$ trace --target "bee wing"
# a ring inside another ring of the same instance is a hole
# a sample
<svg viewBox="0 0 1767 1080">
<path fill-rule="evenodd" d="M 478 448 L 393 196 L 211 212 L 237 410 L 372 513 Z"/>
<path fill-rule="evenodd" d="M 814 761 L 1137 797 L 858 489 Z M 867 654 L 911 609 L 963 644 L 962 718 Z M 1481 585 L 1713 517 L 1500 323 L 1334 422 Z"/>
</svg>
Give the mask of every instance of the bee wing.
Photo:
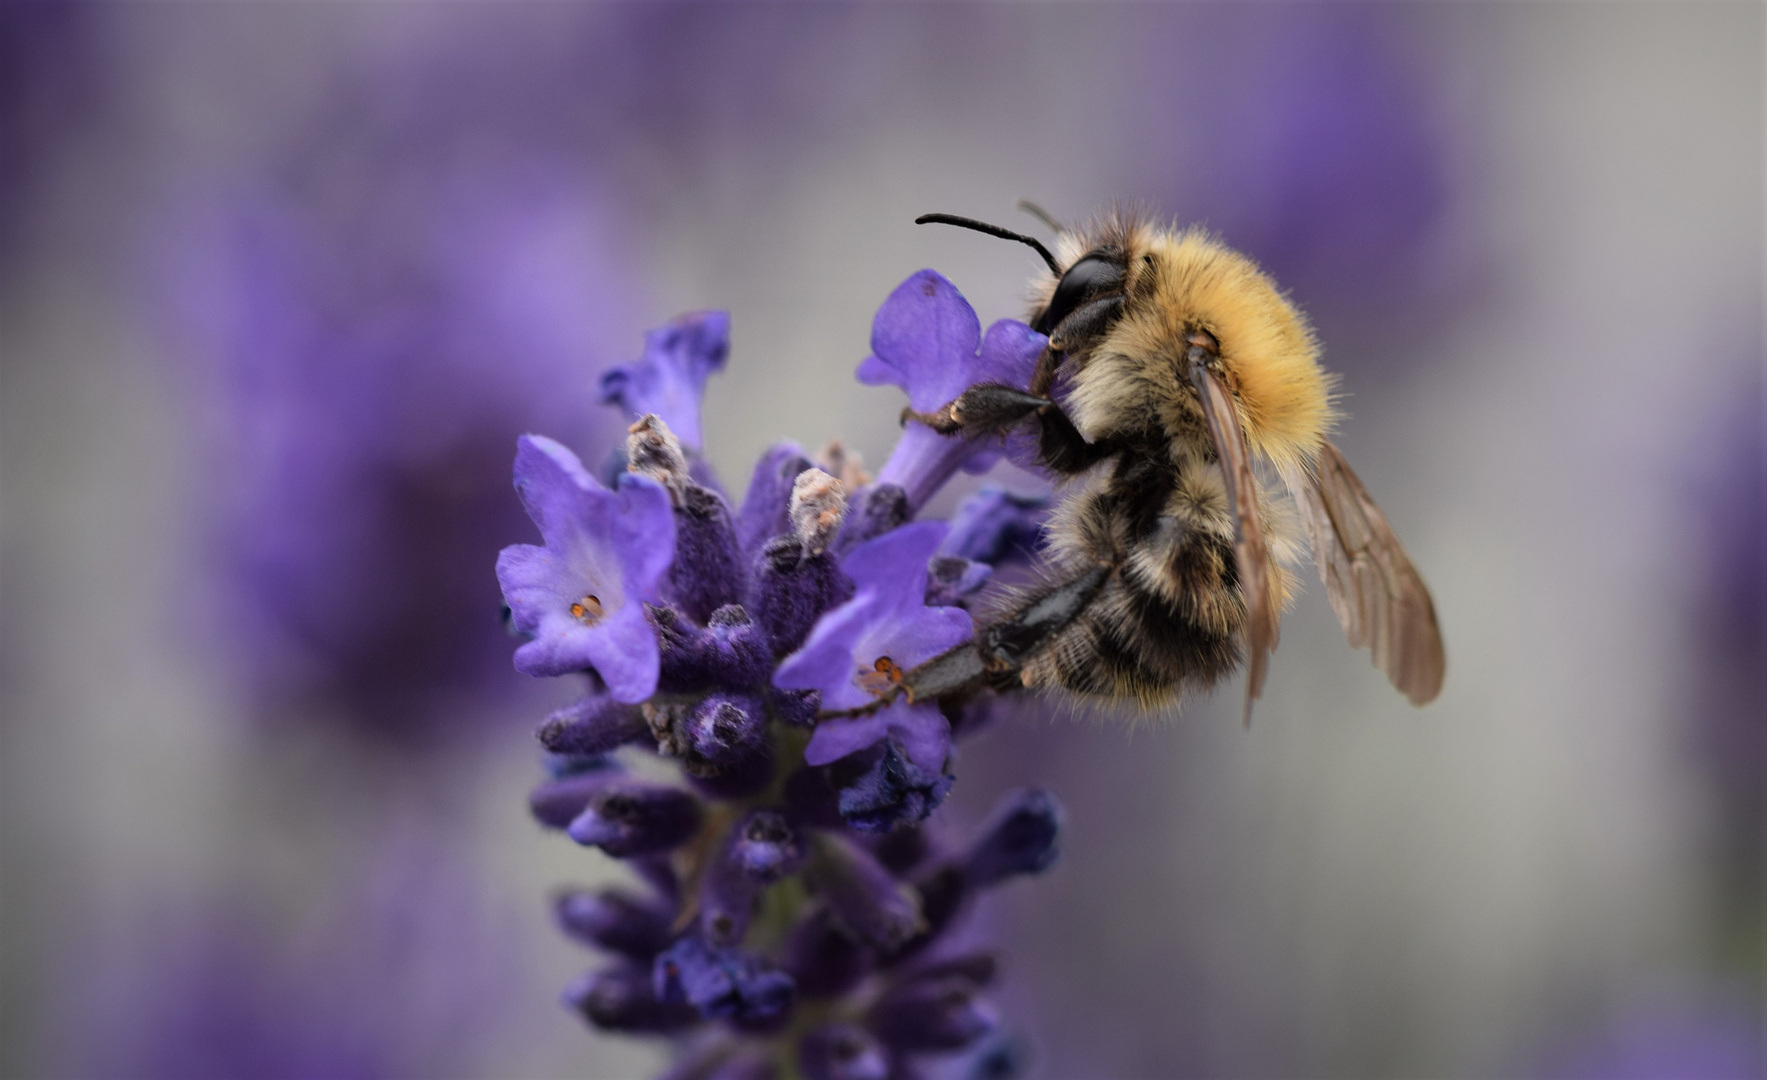
<svg viewBox="0 0 1767 1080">
<path fill-rule="evenodd" d="M 1445 653 L 1429 591 L 1379 508 L 1336 447 L 1326 441 L 1319 452 L 1312 475 L 1296 470 L 1283 475 L 1299 506 L 1329 600 L 1353 648 L 1371 647 L 1374 665 L 1417 706 L 1436 698 L 1445 674 Z"/>
<path fill-rule="evenodd" d="M 1270 653 L 1277 645 L 1279 627 L 1274 598 L 1270 592 L 1269 554 L 1258 509 L 1255 480 L 1251 466 L 1251 457 L 1231 394 L 1216 373 L 1201 363 L 1192 365 L 1191 376 L 1202 404 L 1206 425 L 1220 463 L 1231 516 L 1234 523 L 1236 568 L 1247 611 L 1244 627 L 1247 652 L 1247 693 L 1244 718 L 1249 725 L 1252 702 L 1261 695 Z"/>
</svg>

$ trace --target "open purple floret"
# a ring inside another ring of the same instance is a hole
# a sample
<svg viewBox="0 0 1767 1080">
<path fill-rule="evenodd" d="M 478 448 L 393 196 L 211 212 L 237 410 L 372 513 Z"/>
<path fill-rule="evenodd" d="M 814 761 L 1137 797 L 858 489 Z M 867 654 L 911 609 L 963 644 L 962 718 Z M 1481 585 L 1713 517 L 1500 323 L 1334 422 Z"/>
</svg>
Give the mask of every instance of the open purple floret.
<svg viewBox="0 0 1767 1080">
<path fill-rule="evenodd" d="M 515 667 L 528 675 L 549 676 L 593 669 L 618 701 L 635 702 L 648 698 L 655 688 L 658 664 L 657 640 L 644 615 L 644 604 L 656 599 L 673 555 L 674 527 L 667 493 L 658 484 L 636 475 L 622 478 L 616 491 L 609 491 L 589 475 L 572 451 L 544 436 L 524 436 L 518 443 L 515 471 L 516 490 L 544 540 L 544 546 L 518 545 L 503 549 L 496 568 L 514 629 L 531 639 L 516 651 Z"/>
<path fill-rule="evenodd" d="M 893 384 L 907 391 L 911 408 L 920 412 L 934 412 L 973 385 L 992 381 L 1027 388 L 1038 357 L 1047 345 L 1047 337 L 1014 320 L 999 320 L 983 335 L 973 308 L 950 281 L 932 270 L 922 270 L 897 287 L 876 314 L 872 334 L 872 354 L 858 367 L 858 380 L 868 385 Z M 1001 451 L 998 439 L 968 439 L 944 437 L 919 423 L 907 424 L 892 454 L 877 476 L 877 484 L 892 484 L 904 490 L 910 509 L 916 511 L 961 467 L 976 473 L 991 467 Z"/>
<path fill-rule="evenodd" d="M 959 467 L 987 466 L 1000 441 L 948 439 L 912 422 L 877 480 L 848 492 L 840 453 L 820 467 L 793 443 L 766 452 L 739 507 L 723 494 L 701 460 L 700 391 L 727 357 L 728 317 L 716 312 L 686 316 L 647 336 L 644 359 L 605 375 L 602 395 L 634 419 L 611 484 L 597 482 L 568 449 L 539 435 L 519 440 L 515 483 L 544 543 L 506 548 L 497 566 L 513 629 L 529 639 L 516 650 L 516 668 L 532 675 L 587 675 L 588 689 L 538 728 L 552 774 L 529 798 L 540 824 L 633 868 L 644 887 L 564 891 L 554 909 L 564 933 L 609 958 L 567 990 L 564 1001 L 598 1029 L 679 1038 L 670 1076 L 879 1080 L 918 1074 L 922 1057 L 968 1053 L 978 1061 L 1005 1038 L 986 994 L 995 966 L 986 954 L 952 953 L 951 931 L 983 890 L 1053 862 L 1061 811 L 1045 792 L 1014 793 L 968 844 L 948 843 L 930 818 L 951 789 L 953 721 L 971 715 L 958 705 L 908 701 L 902 678 L 915 667 L 969 641 L 976 628 L 967 608 L 999 567 L 1035 552 L 1046 502 L 990 489 L 964 503 L 956 528 L 913 516 Z M 926 270 L 901 285 L 880 310 L 861 380 L 902 385 L 916 409 L 932 411 L 978 380 L 1025 384 L 1045 340 L 1017 322 L 999 322 L 983 336 L 973 311 L 946 279 Z M 675 759 L 675 781 L 629 765 L 639 753 Z"/>
<path fill-rule="evenodd" d="M 728 353 L 729 317 L 727 312 L 709 311 L 682 315 L 665 326 L 646 333 L 644 356 L 637 362 L 612 368 L 601 377 L 600 388 L 603 403 L 619 405 L 632 421 L 649 413 L 659 416 L 690 451 L 702 452 L 701 397 L 710 374 L 724 367 Z"/>
</svg>

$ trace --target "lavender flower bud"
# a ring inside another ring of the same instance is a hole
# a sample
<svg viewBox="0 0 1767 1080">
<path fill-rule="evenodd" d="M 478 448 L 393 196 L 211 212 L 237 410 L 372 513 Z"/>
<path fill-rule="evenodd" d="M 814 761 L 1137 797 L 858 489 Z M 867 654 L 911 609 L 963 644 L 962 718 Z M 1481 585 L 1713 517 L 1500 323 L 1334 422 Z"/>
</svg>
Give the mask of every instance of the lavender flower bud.
<svg viewBox="0 0 1767 1080">
<path fill-rule="evenodd" d="M 751 694 L 714 694 L 696 702 L 647 704 L 644 708 L 660 753 L 682 758 L 682 766 L 696 788 L 709 797 L 721 799 L 742 798 L 761 792 L 773 777 L 773 750 L 766 738 L 766 712 L 761 698 Z"/>
<path fill-rule="evenodd" d="M 532 791 L 529 798 L 530 811 L 541 824 L 553 829 L 565 829 L 585 810 L 595 792 L 624 777 L 623 772 L 617 769 L 599 769 L 574 773 L 543 783 Z"/>
<path fill-rule="evenodd" d="M 755 901 L 765 885 L 795 869 L 802 859 L 802 846 L 780 816 L 769 810 L 755 810 L 733 826 L 700 883 L 700 934 L 710 946 L 723 947 L 739 943 L 755 913 Z"/>
<path fill-rule="evenodd" d="M 755 695 L 710 695 L 697 704 L 677 727 L 676 737 L 689 772 L 701 773 L 738 765 L 758 752 L 763 745 L 766 715 L 760 698 Z"/>
<path fill-rule="evenodd" d="M 571 890 L 560 894 L 555 901 L 555 916 L 561 928 L 569 935 L 587 944 L 647 962 L 657 953 L 668 947 L 674 936 L 672 928 L 674 917 L 672 910 L 661 902 L 617 889 L 605 889 L 597 892 Z"/>
<path fill-rule="evenodd" d="M 893 740 L 886 740 L 875 763 L 850 785 L 841 789 L 838 804 L 841 816 L 852 828 L 864 832 L 887 832 L 897 827 L 922 821 L 944 800 L 954 782 L 954 777 L 929 773 L 921 769 L 899 752 Z"/>
<path fill-rule="evenodd" d="M 955 606 L 963 599 L 978 590 L 992 576 L 993 568 L 986 564 L 952 556 L 937 556 L 929 562 L 925 602 L 927 606 Z"/>
<path fill-rule="evenodd" d="M 915 980 L 891 989 L 871 1008 L 867 1025 L 885 1042 L 903 1051 L 949 1051 L 962 1049 L 993 1031 L 998 1021 L 994 1009 L 979 996 L 978 988 L 960 975 L 949 975 L 938 978 Z"/>
<path fill-rule="evenodd" d="M 887 958 L 888 963 L 895 964 L 915 955 L 938 938 L 965 908 L 973 893 L 960 869 L 951 865 L 944 865 L 917 879 L 915 890 L 919 900 L 924 927 Z"/>
<path fill-rule="evenodd" d="M 1049 495 L 1019 496 L 996 487 L 990 487 L 962 501 L 953 516 L 950 531 L 939 549 L 942 555 L 959 557 L 991 565 L 1031 557 L 1041 545 L 1043 523 L 1049 516 L 1051 501 Z"/>
<path fill-rule="evenodd" d="M 790 976 L 734 949 L 714 949 L 690 935 L 656 958 L 653 976 L 656 996 L 666 1001 L 685 1001 L 707 1018 L 725 1017 L 740 1021 L 764 1021 L 782 1016 L 791 1004 L 795 986 Z"/>
<path fill-rule="evenodd" d="M 700 1014 L 683 1002 L 659 1000 L 646 971 L 622 963 L 584 975 L 573 983 L 563 994 L 564 1003 L 581 1014 L 599 1029 L 635 1033 L 669 1033 L 679 1031 L 700 1022 Z"/>
<path fill-rule="evenodd" d="M 842 928 L 828 908 L 820 906 L 801 920 L 793 929 L 786 942 L 784 967 L 794 977 L 800 994 L 807 998 L 830 998 L 842 996 L 859 984 L 872 969 L 871 959 L 866 950 Z"/>
<path fill-rule="evenodd" d="M 962 872 L 972 888 L 988 888 L 1012 876 L 1038 873 L 1053 864 L 1059 853 L 1057 843 L 1062 817 L 1061 808 L 1052 795 L 1038 789 L 1025 789 L 1013 793 L 1006 798 L 963 859 Z"/>
<path fill-rule="evenodd" d="M 793 529 L 806 555 L 815 556 L 826 551 L 844 520 L 847 504 L 841 481 L 818 468 L 802 471 L 795 479 L 790 500 L 789 514 Z"/>
<path fill-rule="evenodd" d="M 597 846 L 610 856 L 622 858 L 671 850 L 687 840 L 697 830 L 701 814 L 698 800 L 686 792 L 673 788 L 624 781 L 599 787 L 589 799 L 587 807 L 569 825 L 567 830 L 572 839 L 585 846 Z"/>
<path fill-rule="evenodd" d="M 861 493 L 861 502 L 857 513 L 850 513 L 833 546 L 836 555 L 843 554 L 863 543 L 903 525 L 913 517 L 913 510 L 903 489 L 894 483 L 876 483 Z"/>
<path fill-rule="evenodd" d="M 628 471 L 655 480 L 670 492 L 676 526 L 674 556 L 668 572 L 670 591 L 689 616 L 703 622 L 718 608 L 741 599 L 743 575 L 734 526 L 727 506 L 718 494 L 692 480 L 681 443 L 658 416 L 648 413 L 630 426 L 627 447 Z"/>
<path fill-rule="evenodd" d="M 803 846 L 779 813 L 760 809 L 752 812 L 732 829 L 716 859 L 706 871 L 700 894 L 700 922 L 703 938 L 714 947 L 736 945 L 747 930 L 761 887 L 794 871 L 803 859 Z"/>
<path fill-rule="evenodd" d="M 753 811 L 732 833 L 731 860 L 744 874 L 762 883 L 770 883 L 796 872 L 805 857 L 804 843 L 779 813 L 767 810 Z"/>
<path fill-rule="evenodd" d="M 759 883 L 725 866 L 714 866 L 708 870 L 700 885 L 698 923 L 701 939 L 714 948 L 728 948 L 740 943 L 748 928 L 760 890 Z"/>
<path fill-rule="evenodd" d="M 718 608 L 741 601 L 743 595 L 745 574 L 729 509 L 721 497 L 703 486 L 691 484 L 685 488 L 675 515 L 677 535 L 674 560 L 669 573 L 671 590 L 689 616 L 706 621 Z"/>
<path fill-rule="evenodd" d="M 656 629 L 660 648 L 659 688 L 667 693 L 694 693 L 717 689 L 749 689 L 767 684 L 772 665 L 771 646 L 766 632 L 752 622 L 747 610 L 735 603 L 713 610 L 703 630 L 694 625 L 672 607 L 652 607 L 646 612 Z"/>
<path fill-rule="evenodd" d="M 888 954 L 909 940 L 923 925 L 916 895 L 890 875 L 871 854 L 836 834 L 826 833 L 819 836 L 806 876 L 811 888 L 825 898 L 832 913 L 852 936 Z"/>
<path fill-rule="evenodd" d="M 799 1065 L 807 1080 L 890 1080 L 889 1058 L 883 1046 L 866 1030 L 856 1025 L 842 1023 L 822 1026 L 806 1034 L 799 1044 Z"/>
<path fill-rule="evenodd" d="M 751 562 L 762 546 L 769 540 L 792 530 L 789 506 L 796 476 L 814 466 L 797 445 L 789 443 L 781 443 L 769 448 L 757 464 L 737 519 L 737 535 L 745 562 Z"/>
<path fill-rule="evenodd" d="M 755 561 L 748 606 L 767 635 L 775 655 L 784 656 L 800 646 L 822 613 L 851 599 L 856 589 L 831 552 L 807 555 L 802 542 L 794 533 L 767 541 Z"/>
<path fill-rule="evenodd" d="M 605 754 L 624 744 L 643 738 L 649 733 L 641 711 L 637 706 L 620 703 L 604 695 L 592 695 L 555 711 L 547 717 L 537 732 L 539 740 L 548 751 L 557 754 L 584 756 Z"/>
</svg>

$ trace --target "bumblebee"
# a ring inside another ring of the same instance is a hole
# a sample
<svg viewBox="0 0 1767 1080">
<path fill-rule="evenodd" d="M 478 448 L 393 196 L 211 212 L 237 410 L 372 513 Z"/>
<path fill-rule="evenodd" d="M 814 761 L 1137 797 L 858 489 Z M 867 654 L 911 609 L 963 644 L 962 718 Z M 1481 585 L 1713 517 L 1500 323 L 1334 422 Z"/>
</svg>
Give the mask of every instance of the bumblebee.
<svg viewBox="0 0 1767 1080">
<path fill-rule="evenodd" d="M 1001 436 L 1024 425 L 1035 433 L 1040 462 L 1063 482 L 1034 581 L 982 620 L 975 639 L 904 674 L 901 687 L 914 700 L 961 698 L 988 686 L 1056 690 L 1162 707 L 1247 666 L 1246 719 L 1261 690 L 1293 584 L 1283 565 L 1309 544 L 1326 593 L 1352 647 L 1371 649 L 1374 664 L 1416 705 L 1438 696 L 1446 662 L 1431 595 L 1378 507 L 1328 436 L 1333 424 L 1332 378 L 1319 364 L 1319 345 L 1307 321 L 1253 261 L 1197 229 L 1163 229 L 1136 215 L 1110 214 L 1087 226 L 1067 230 L 1032 205 L 1022 204 L 1057 231 L 1056 252 L 1029 236 L 967 218 L 933 213 L 916 220 L 972 229 L 1032 246 L 1050 270 L 1033 285 L 1032 326 L 1049 338 L 1027 389 L 996 383 L 975 385 L 932 414 L 906 410 L 903 417 L 954 437 Z"/>
</svg>

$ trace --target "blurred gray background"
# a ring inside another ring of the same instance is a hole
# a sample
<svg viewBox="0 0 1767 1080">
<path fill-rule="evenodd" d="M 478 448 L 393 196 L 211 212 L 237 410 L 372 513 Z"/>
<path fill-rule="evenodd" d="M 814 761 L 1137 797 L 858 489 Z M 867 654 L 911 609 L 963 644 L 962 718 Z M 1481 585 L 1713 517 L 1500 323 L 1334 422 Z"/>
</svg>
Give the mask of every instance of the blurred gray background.
<svg viewBox="0 0 1767 1080">
<path fill-rule="evenodd" d="M 1035 259 L 1018 247 L 910 222 L 936 209 L 1027 227 L 1020 196 L 1074 219 L 1121 199 L 1212 228 L 1265 263 L 1314 319 L 1345 396 L 1341 444 L 1432 584 L 1450 655 L 1442 698 L 1417 712 L 1343 641 L 1316 586 L 1290 617 L 1254 724 L 1240 728 L 1237 683 L 1156 724 L 1030 706 L 963 748 L 949 814 L 974 818 L 1007 786 L 1047 785 L 1069 808 L 1062 863 L 1001 896 L 986 932 L 1008 956 L 1006 1000 L 1043 1077 L 1540 1076 L 1748 1075 L 1762 1067 L 1762 588 L 1763 8 L 1754 4 L 600 6 L 433 4 L 8 4 L 0 12 L 0 313 L 4 715 L 0 733 L 0 1067 L 7 1076 L 641 1076 L 661 1059 L 646 1045 L 592 1034 L 555 997 L 587 960 L 549 927 L 547 890 L 616 871 L 525 817 L 547 691 L 512 673 L 496 621 L 495 548 L 531 538 L 506 484 L 515 434 L 542 429 L 595 459 L 618 430 L 593 393 L 600 369 L 637 356 L 643 329 L 687 308 L 731 310 L 734 352 L 706 399 L 709 457 L 738 489 L 768 443 L 844 439 L 875 464 L 890 450 L 900 393 L 854 382 L 875 307 L 904 276 L 930 265 L 955 281 L 986 321 L 1018 315 Z"/>
</svg>

